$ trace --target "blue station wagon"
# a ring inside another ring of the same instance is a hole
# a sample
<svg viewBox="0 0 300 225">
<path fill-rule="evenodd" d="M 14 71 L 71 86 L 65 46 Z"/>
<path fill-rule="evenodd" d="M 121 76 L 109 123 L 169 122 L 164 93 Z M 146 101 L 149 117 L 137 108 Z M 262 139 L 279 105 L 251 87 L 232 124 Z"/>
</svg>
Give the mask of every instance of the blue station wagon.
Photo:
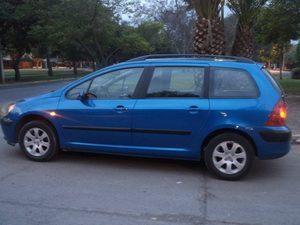
<svg viewBox="0 0 300 225">
<path fill-rule="evenodd" d="M 262 159 L 271 159 L 281 157 L 287 154 L 290 148 L 291 133 L 285 122 L 287 113 L 282 91 L 277 83 L 265 69 L 251 60 L 245 58 L 226 56 L 192 55 L 150 55 L 137 58 L 96 71 L 56 91 L 36 97 L 22 100 L 8 106 L 6 114 L 1 120 L 4 137 L 10 145 L 19 144 L 26 156 L 35 161 L 46 161 L 52 159 L 60 149 L 85 151 L 112 154 L 192 160 L 203 160 L 210 171 L 221 179 L 236 180 L 247 174 L 255 157 Z"/>
</svg>

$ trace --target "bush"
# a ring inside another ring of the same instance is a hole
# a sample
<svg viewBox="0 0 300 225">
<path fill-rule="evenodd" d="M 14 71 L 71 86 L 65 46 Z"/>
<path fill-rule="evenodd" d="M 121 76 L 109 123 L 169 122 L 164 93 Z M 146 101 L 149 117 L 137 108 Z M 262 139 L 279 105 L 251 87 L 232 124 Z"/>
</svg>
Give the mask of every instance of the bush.
<svg viewBox="0 0 300 225">
<path fill-rule="evenodd" d="M 294 68 L 292 71 L 292 79 L 300 79 L 300 67 L 296 67 L 298 68 Z"/>
</svg>

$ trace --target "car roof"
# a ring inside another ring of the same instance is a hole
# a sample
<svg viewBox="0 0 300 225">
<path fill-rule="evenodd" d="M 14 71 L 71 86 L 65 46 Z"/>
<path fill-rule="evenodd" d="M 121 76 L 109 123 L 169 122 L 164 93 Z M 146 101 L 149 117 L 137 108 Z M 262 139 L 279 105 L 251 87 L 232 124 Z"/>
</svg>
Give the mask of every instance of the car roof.
<svg viewBox="0 0 300 225">
<path fill-rule="evenodd" d="M 189 65 L 193 66 L 193 65 L 197 66 L 201 65 L 202 66 L 223 67 L 241 68 L 257 66 L 259 67 L 259 65 L 251 63 L 244 63 L 233 61 L 228 60 L 220 61 L 213 61 L 193 59 L 187 59 L 189 60 L 183 59 L 178 59 L 180 58 L 175 59 L 171 58 L 172 59 L 153 59 L 137 61 L 129 61 L 118 64 L 115 66 L 147 66 L 151 65 L 156 66 L 162 65 L 163 66 L 168 66 L 168 65 L 172 66 Z"/>
<path fill-rule="evenodd" d="M 143 65 L 152 64 L 156 66 L 160 64 L 167 64 L 178 65 L 182 64 L 199 65 L 219 66 L 220 67 L 224 66 L 227 67 L 229 66 L 234 67 L 243 67 L 252 65 L 259 66 L 256 62 L 250 59 L 242 57 L 231 56 L 217 55 L 207 55 L 187 54 L 158 54 L 154 55 L 149 55 L 143 56 L 129 60 L 120 64 L 125 65 Z"/>
<path fill-rule="evenodd" d="M 152 55 L 148 55 L 142 56 L 129 60 L 129 62 L 137 61 L 154 60 L 172 60 L 176 59 L 195 60 L 215 61 L 231 61 L 247 63 L 252 63 L 250 64 L 256 63 L 252 60 L 244 57 L 231 56 L 227 55 L 220 55 L 192 54 L 154 54 Z"/>
</svg>

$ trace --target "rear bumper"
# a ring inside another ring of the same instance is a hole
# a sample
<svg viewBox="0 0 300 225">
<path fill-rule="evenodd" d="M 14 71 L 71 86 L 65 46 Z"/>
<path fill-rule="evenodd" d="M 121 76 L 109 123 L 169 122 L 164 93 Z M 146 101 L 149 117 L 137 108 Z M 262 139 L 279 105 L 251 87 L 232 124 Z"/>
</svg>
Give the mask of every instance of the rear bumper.
<svg viewBox="0 0 300 225">
<path fill-rule="evenodd" d="M 290 130 L 286 130 L 280 131 L 268 130 L 270 131 L 261 131 L 260 134 L 263 140 L 269 142 L 290 142 L 292 134 Z"/>
<path fill-rule="evenodd" d="M 254 139 L 256 144 L 258 158 L 263 159 L 272 159 L 279 158 L 284 156 L 290 151 L 291 145 L 291 138 L 292 134 L 290 129 L 287 127 L 266 127 L 257 132 Z"/>
</svg>

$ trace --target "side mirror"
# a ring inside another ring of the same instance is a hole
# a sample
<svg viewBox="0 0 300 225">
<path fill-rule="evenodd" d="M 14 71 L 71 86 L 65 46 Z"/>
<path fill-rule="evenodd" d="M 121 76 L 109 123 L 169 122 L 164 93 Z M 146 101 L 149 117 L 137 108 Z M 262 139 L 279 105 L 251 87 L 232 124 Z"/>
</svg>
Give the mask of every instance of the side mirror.
<svg viewBox="0 0 300 225">
<path fill-rule="evenodd" d="M 97 96 L 95 94 L 87 92 L 88 93 L 82 93 L 82 94 L 78 96 L 78 99 L 82 101 L 86 101 L 90 99 L 97 99 Z"/>
</svg>

